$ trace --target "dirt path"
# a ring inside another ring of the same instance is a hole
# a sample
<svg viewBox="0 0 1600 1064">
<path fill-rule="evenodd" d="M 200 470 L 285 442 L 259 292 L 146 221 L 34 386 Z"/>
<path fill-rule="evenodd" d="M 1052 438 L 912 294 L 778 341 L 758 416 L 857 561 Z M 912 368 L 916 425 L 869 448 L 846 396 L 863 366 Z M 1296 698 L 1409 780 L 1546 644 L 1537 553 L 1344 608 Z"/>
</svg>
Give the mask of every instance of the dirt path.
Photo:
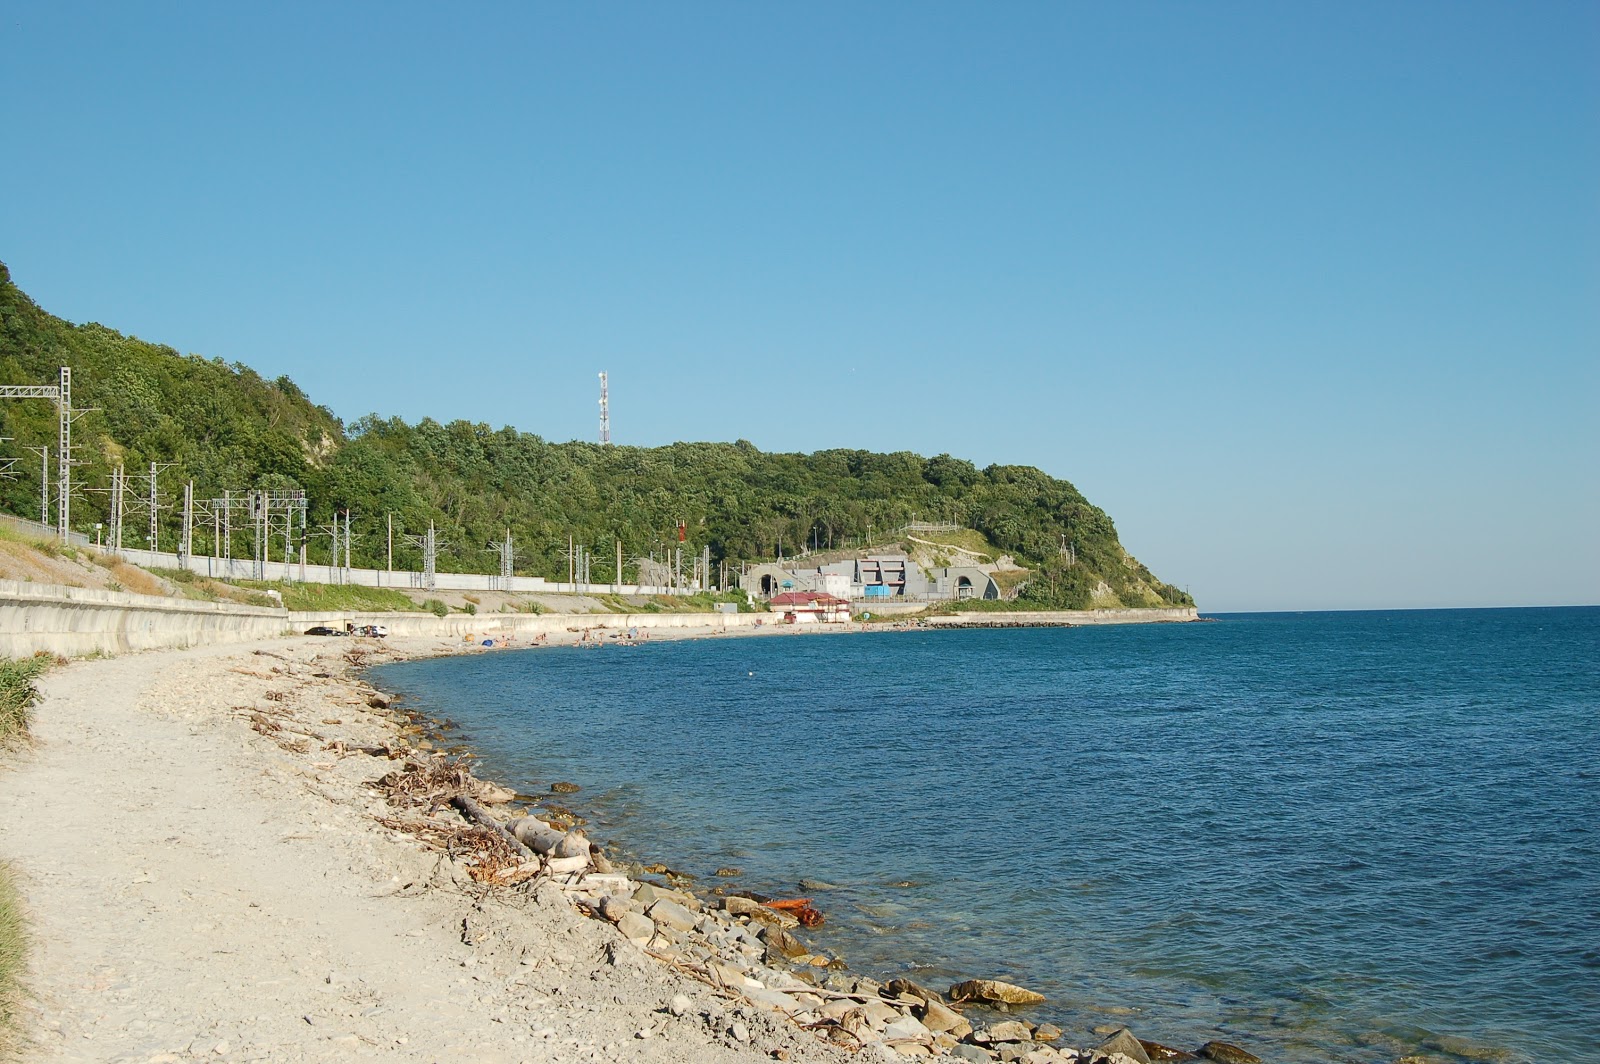
<svg viewBox="0 0 1600 1064">
<path fill-rule="evenodd" d="M 49 674 L 35 718 L 36 748 L 0 768 L 0 854 L 12 864 L 29 908 L 34 946 L 27 982 L 33 996 L 25 1061 L 340 1061 L 345 1060 L 722 1062 L 785 1059 L 822 1062 L 844 1059 L 806 1035 L 723 999 L 642 956 L 606 924 L 581 918 L 554 887 L 513 898 L 483 900 L 450 862 L 372 821 L 382 802 L 363 785 L 386 770 L 382 758 L 288 753 L 252 731 L 237 708 L 299 701 L 330 739 L 379 736 L 327 643 L 293 640 L 258 645 L 157 653 L 74 663 Z M 694 1003 L 680 1018 L 664 1008 L 680 992 Z"/>
</svg>

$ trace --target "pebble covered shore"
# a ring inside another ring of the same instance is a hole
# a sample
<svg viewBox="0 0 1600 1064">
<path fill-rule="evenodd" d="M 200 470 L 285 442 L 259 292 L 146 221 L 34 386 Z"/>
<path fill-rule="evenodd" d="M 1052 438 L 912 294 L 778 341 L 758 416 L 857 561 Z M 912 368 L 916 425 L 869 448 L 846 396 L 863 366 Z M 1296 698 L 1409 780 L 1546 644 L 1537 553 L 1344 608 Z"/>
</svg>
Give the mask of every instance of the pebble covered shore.
<svg viewBox="0 0 1600 1064">
<path fill-rule="evenodd" d="M 618 936 L 653 961 L 689 975 L 726 1000 L 757 1008 L 845 1051 L 877 1058 L 946 1057 L 975 1063 L 1080 1064 L 1208 1060 L 1229 1064 L 1251 1064 L 1259 1059 L 1239 1046 L 1213 1041 L 1188 1052 L 1139 1038 L 1127 1028 L 1099 1030 L 1091 1044 L 1072 1046 L 1057 1026 L 1030 1022 L 1026 1011 L 1045 999 L 1026 988 L 995 979 L 973 978 L 939 990 L 904 979 L 874 980 L 805 943 L 805 916 L 820 917 L 810 898 L 775 900 L 744 892 L 701 896 L 677 878 L 663 880 L 664 867 L 617 866 L 568 819 L 496 813 L 521 797 L 492 783 L 464 779 L 458 785 L 476 794 L 473 811 L 484 824 L 523 845 L 521 860 L 509 864 L 502 852 L 484 858 L 492 872 L 468 872 L 488 881 L 545 883 L 559 888 L 578 912 L 615 927 Z M 736 1040 L 748 1038 L 748 1028 L 719 1008 L 703 1009 L 681 994 L 668 1005 L 672 1015 L 722 1027 Z M 402 730 L 416 737 L 430 734 L 427 722 L 403 715 Z M 803 881 L 801 890 L 826 892 L 830 885 Z M 551 786 L 557 794 L 577 790 L 574 784 L 559 781 Z M 410 761 L 412 775 L 426 774 L 425 762 Z M 444 735 L 431 734 L 425 745 L 446 742 Z M 448 763 L 445 755 L 432 752 L 436 764 Z"/>
</svg>

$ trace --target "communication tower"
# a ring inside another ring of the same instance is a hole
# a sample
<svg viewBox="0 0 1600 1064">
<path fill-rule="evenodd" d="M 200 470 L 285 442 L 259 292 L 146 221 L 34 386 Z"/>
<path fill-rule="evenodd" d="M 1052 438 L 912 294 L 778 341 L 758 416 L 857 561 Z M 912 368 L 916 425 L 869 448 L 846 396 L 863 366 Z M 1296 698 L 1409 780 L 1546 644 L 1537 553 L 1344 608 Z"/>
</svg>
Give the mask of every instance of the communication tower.
<svg viewBox="0 0 1600 1064">
<path fill-rule="evenodd" d="M 608 392 L 608 374 L 602 370 L 599 374 L 600 391 L 599 406 L 600 410 L 599 423 L 599 442 L 604 445 L 609 445 L 611 440 Z"/>
</svg>

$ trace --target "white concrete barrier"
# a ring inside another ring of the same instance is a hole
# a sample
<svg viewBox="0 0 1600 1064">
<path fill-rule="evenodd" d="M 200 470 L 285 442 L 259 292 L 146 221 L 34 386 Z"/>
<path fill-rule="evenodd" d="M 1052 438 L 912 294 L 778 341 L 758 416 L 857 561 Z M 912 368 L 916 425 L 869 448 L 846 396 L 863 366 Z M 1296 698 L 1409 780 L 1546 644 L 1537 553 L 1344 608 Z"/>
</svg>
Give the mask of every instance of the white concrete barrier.
<svg viewBox="0 0 1600 1064">
<path fill-rule="evenodd" d="M 70 656 L 119 653 L 162 647 L 182 647 L 276 637 L 289 629 L 289 615 L 281 609 L 267 608 L 0 580 L 0 657 L 20 657 L 43 651 Z"/>
</svg>

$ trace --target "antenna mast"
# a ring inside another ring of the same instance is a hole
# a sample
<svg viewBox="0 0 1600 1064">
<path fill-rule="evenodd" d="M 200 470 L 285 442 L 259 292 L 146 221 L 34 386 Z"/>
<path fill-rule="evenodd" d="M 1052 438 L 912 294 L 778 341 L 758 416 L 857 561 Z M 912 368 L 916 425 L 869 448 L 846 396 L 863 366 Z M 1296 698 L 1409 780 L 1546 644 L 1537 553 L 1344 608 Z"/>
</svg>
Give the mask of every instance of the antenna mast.
<svg viewBox="0 0 1600 1064">
<path fill-rule="evenodd" d="M 603 445 L 609 445 L 611 441 L 608 390 L 608 374 L 602 370 L 599 374 L 600 391 L 599 406 L 600 410 L 599 425 L 599 442 Z"/>
</svg>

